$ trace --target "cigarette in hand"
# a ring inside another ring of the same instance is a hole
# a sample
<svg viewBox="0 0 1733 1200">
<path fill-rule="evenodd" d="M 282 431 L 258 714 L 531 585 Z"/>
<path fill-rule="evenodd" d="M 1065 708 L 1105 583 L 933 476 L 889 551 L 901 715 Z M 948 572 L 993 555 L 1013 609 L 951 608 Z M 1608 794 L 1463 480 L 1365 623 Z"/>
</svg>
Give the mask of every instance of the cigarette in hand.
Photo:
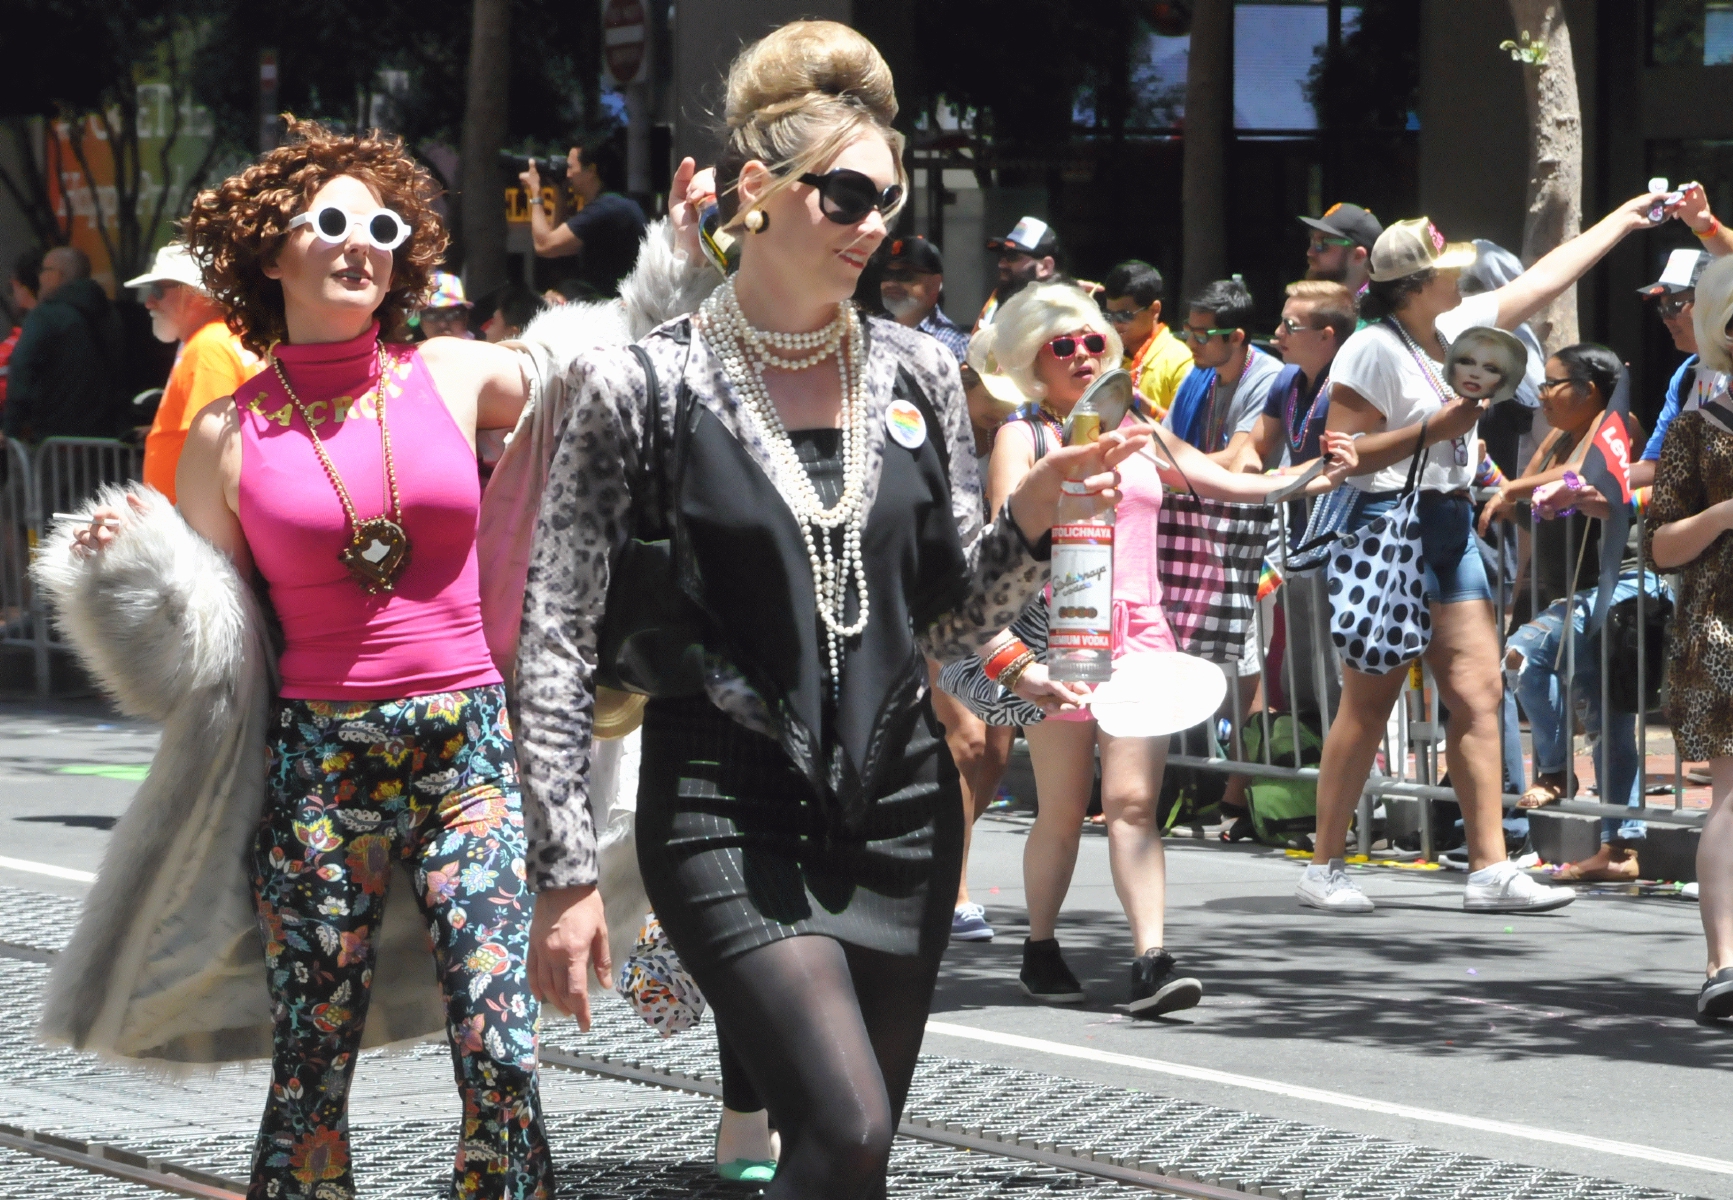
<svg viewBox="0 0 1733 1200">
<path fill-rule="evenodd" d="M 52 519 L 77 521 L 81 524 L 90 524 L 113 528 L 119 528 L 122 523 L 118 518 L 109 517 L 93 518 L 87 518 L 76 514 L 57 512 L 52 514 Z"/>
</svg>

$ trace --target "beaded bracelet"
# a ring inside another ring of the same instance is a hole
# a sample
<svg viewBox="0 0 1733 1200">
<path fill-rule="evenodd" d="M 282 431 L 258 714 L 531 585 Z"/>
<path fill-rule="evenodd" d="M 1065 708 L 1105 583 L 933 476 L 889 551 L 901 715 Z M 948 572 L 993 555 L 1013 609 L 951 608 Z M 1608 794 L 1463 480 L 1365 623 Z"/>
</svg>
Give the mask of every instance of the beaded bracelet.
<svg viewBox="0 0 1733 1200">
<path fill-rule="evenodd" d="M 1012 691 L 1030 666 L 1037 660 L 1034 651 L 1026 651 L 1005 668 L 996 682 L 1008 692 Z"/>
<path fill-rule="evenodd" d="M 1003 671 L 1022 655 L 1028 653 L 1028 647 L 1018 639 L 1013 637 L 990 656 L 984 664 L 984 672 L 990 680 L 997 682 Z"/>
</svg>

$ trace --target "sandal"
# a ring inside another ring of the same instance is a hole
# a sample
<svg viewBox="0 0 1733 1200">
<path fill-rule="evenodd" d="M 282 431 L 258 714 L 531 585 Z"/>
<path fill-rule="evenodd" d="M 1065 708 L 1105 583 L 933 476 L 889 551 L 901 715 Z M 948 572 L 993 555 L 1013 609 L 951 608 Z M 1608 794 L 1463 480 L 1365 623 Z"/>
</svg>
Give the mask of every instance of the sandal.
<svg viewBox="0 0 1733 1200">
<path fill-rule="evenodd" d="M 1565 779 L 1561 776 L 1552 777 L 1540 776 L 1533 785 L 1523 792 L 1517 803 L 1517 809 L 1532 810 L 1546 807 L 1560 802 L 1565 796 Z"/>
<path fill-rule="evenodd" d="M 1584 869 L 1580 864 L 1568 864 L 1558 869 L 1551 877 L 1557 882 L 1590 882 L 1631 883 L 1640 880 L 1640 869 L 1636 852 L 1626 849 L 1624 857 L 1612 860 L 1604 867 Z"/>
</svg>

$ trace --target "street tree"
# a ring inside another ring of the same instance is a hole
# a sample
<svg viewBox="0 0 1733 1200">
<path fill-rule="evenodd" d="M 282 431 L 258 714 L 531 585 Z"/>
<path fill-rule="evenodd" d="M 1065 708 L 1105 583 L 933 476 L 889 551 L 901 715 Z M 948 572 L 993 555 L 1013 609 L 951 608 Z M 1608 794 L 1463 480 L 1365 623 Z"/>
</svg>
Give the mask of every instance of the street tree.
<svg viewBox="0 0 1733 1200">
<path fill-rule="evenodd" d="M 1580 232 L 1582 206 L 1582 121 L 1568 21 L 1561 0 L 1509 0 L 1518 38 L 1502 45 L 1522 67 L 1528 120 L 1528 184 L 1522 248 L 1523 261 L 1530 264 Z M 1528 321 L 1547 354 L 1579 341 L 1577 294 L 1574 284 Z"/>
</svg>

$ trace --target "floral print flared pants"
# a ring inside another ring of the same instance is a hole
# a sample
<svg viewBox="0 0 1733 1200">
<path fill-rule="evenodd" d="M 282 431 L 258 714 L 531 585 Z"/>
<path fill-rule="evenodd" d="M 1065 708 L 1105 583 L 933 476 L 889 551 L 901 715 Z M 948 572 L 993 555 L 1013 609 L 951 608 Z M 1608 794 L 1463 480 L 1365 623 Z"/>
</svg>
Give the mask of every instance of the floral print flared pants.
<svg viewBox="0 0 1733 1200">
<path fill-rule="evenodd" d="M 253 882 L 265 943 L 275 1026 L 272 1084 L 255 1153 L 249 1200 L 352 1200 L 356 1193 L 347 1135 L 347 1100 L 368 1006 L 376 934 L 394 861 L 402 860 L 413 879 L 446 1003 L 447 1027 L 463 1111 L 452 1196 L 543 1200 L 553 1195 L 553 1175 L 536 1085 L 536 1003 L 527 986 L 526 963 L 532 898 L 525 881 L 525 832 L 503 689 L 493 686 L 392 701 L 278 701 L 272 731 L 269 794 L 252 853 Z"/>
</svg>

